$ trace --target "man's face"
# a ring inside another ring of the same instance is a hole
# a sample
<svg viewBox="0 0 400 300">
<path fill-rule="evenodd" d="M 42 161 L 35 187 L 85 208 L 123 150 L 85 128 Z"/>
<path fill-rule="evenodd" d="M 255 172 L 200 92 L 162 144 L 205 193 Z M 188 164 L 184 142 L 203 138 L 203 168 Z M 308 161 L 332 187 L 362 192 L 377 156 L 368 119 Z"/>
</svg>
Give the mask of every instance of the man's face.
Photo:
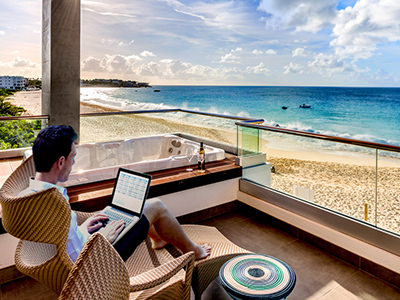
<svg viewBox="0 0 400 300">
<path fill-rule="evenodd" d="M 72 167 L 75 162 L 76 150 L 75 144 L 73 142 L 71 146 L 71 151 L 67 158 L 66 157 L 60 173 L 59 180 L 57 181 L 63 182 L 67 181 L 69 177 Z"/>
</svg>

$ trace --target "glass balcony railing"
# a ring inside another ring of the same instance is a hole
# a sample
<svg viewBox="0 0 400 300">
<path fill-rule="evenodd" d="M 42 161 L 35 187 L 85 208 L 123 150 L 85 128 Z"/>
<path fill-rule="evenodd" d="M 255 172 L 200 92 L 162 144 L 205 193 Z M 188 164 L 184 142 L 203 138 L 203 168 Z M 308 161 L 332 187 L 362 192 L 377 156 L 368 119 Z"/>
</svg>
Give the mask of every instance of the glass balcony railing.
<svg viewBox="0 0 400 300">
<path fill-rule="evenodd" d="M 236 127 L 235 122 L 238 120 L 245 120 L 244 118 L 177 109 L 171 109 L 167 110 L 139 111 L 109 112 L 111 113 L 93 113 L 81 114 L 80 133 L 80 143 L 89 143 L 115 140 L 128 139 L 135 137 L 146 136 L 160 134 L 180 133 L 193 136 L 201 140 L 203 139 L 227 145 L 235 149 L 237 144 L 236 135 Z"/>
<path fill-rule="evenodd" d="M 247 123 L 238 122 L 238 140 L 249 141 L 242 143 L 240 153 L 248 157 L 251 150 L 256 148 L 258 138 L 259 153 L 253 152 L 250 156 L 260 156 L 260 152 L 264 154 L 264 161 L 256 160 L 253 166 L 244 164 L 243 178 L 325 208 L 390 231 L 400 234 L 400 189 L 397 183 L 400 177 L 400 147 L 340 138 Z"/>
<path fill-rule="evenodd" d="M 400 234 L 400 189 L 397 182 L 400 177 L 400 147 L 341 138 L 260 125 L 261 120 L 253 120 L 245 118 L 178 109 L 169 110 L 131 111 L 81 114 L 80 133 L 80 143 L 89 143 L 118 140 L 160 134 L 180 133 L 195 137 L 198 140 L 212 141 L 226 146 L 239 156 L 243 170 L 243 178 L 325 208 L 390 231 Z M 30 147 L 38 132 L 48 124 L 48 116 L 0 117 L 1 145 L 2 149 L 10 149 Z"/>
</svg>

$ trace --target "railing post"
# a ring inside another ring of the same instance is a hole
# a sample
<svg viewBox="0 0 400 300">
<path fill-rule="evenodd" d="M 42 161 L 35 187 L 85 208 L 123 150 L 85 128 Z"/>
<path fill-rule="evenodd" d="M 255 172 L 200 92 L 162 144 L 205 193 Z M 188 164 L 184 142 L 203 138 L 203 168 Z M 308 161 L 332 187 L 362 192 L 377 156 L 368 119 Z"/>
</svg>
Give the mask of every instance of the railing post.
<svg viewBox="0 0 400 300">
<path fill-rule="evenodd" d="M 375 168 L 376 168 L 375 177 L 375 226 L 377 226 L 377 222 L 378 208 L 377 209 L 378 205 L 378 149 L 376 149 L 376 154 L 375 152 L 376 157 Z"/>
</svg>

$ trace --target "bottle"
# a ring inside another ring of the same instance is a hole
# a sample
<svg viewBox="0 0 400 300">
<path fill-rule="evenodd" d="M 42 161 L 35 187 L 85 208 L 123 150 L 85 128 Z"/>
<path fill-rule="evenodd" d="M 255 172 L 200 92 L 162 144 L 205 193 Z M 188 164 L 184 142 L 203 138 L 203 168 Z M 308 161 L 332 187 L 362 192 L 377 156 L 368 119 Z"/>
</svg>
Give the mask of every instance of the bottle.
<svg viewBox="0 0 400 300">
<path fill-rule="evenodd" d="M 200 147 L 198 161 L 198 170 L 200 173 L 204 173 L 205 171 L 205 153 L 203 143 L 202 141 L 200 144 Z"/>
</svg>

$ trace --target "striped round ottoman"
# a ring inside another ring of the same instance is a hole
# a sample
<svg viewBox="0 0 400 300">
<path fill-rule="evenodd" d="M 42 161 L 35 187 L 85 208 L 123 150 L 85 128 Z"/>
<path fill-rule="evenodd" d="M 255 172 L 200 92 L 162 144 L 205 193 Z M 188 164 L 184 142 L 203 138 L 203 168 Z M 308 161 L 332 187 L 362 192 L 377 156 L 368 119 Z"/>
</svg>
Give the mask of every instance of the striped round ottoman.
<svg viewBox="0 0 400 300">
<path fill-rule="evenodd" d="M 233 258 L 225 263 L 221 268 L 219 274 L 220 280 L 222 285 L 229 295 L 234 299 L 285 299 L 292 291 L 295 285 L 296 279 L 295 273 L 289 265 L 278 259 L 267 255 L 255 254 L 245 254 Z"/>
</svg>

